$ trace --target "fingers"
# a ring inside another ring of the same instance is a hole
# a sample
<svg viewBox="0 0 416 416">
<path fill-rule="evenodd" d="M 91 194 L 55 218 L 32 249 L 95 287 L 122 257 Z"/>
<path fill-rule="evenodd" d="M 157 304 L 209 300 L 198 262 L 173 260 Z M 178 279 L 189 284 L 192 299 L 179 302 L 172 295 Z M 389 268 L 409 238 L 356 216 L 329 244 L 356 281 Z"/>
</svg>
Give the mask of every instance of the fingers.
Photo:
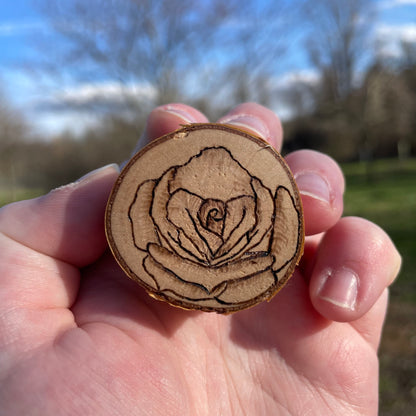
<svg viewBox="0 0 416 416">
<path fill-rule="evenodd" d="M 313 235 L 324 231 L 330 228 L 338 221 L 342 214 L 343 208 L 343 196 L 345 185 L 344 178 L 341 170 L 337 163 L 330 157 L 318 152 L 309 150 L 300 150 L 287 155 L 285 159 L 289 166 L 294 176 L 300 192 L 304 209 L 305 225 L 305 231 L 306 235 Z"/>
<path fill-rule="evenodd" d="M 385 288 L 381 295 L 367 313 L 357 320 L 350 322 L 350 325 L 368 342 L 371 344 L 376 351 L 379 347 L 382 331 L 382 329 L 387 310 L 389 295 L 389 288 Z"/>
<path fill-rule="evenodd" d="M 260 105 L 253 103 L 245 103 L 236 107 L 223 117 L 218 120 L 219 123 L 227 124 L 247 131 L 266 140 L 278 150 L 281 148 L 283 135 L 282 128 L 279 118 L 270 110 Z M 151 112 L 148 118 L 146 128 L 133 153 L 135 153 L 151 141 L 161 136 L 177 129 L 182 125 L 187 124 L 208 122 L 207 117 L 197 110 L 184 104 L 174 103 L 158 107 Z"/>
<path fill-rule="evenodd" d="M 312 272 L 310 283 L 310 297 L 316 309 L 326 318 L 335 321 L 355 321 L 367 313 L 397 276 L 401 263 L 401 258 L 394 245 L 386 233 L 377 226 L 363 219 L 352 217 L 342 219 L 331 229 L 323 237 L 316 254 L 316 262 Z"/>
<path fill-rule="evenodd" d="M 244 103 L 234 108 L 226 115 L 218 120 L 219 123 L 230 125 L 247 131 L 266 140 L 277 149 L 281 148 L 283 135 L 282 128 L 279 118 L 270 110 L 260 105 L 253 103 Z M 182 125 L 187 124 L 208 122 L 207 117 L 197 110 L 184 104 L 175 103 L 158 107 L 151 112 L 148 118 L 146 128 L 134 151 L 136 152 L 152 140 L 177 129 Z"/>
<path fill-rule="evenodd" d="M 0 232 L 4 234 L 10 239 L 35 251 L 79 267 L 85 266 L 99 257 L 106 247 L 106 242 L 103 223 L 104 219 L 104 213 L 109 193 L 118 174 L 118 166 L 110 165 L 92 172 L 87 176 L 72 184 L 57 189 L 42 197 L 12 204 L 0 210 Z"/>
<path fill-rule="evenodd" d="M 340 168 L 334 160 L 323 154 L 313 151 L 303 150 L 287 155 L 286 160 L 294 175 L 302 197 L 305 221 L 305 231 L 307 235 L 311 235 L 323 232 L 333 226 L 341 216 L 343 208 L 344 177 Z M 245 103 L 236 107 L 223 117 L 219 119 L 219 122 L 240 128 L 265 139 L 278 150 L 281 148 L 283 137 L 282 127 L 279 119 L 273 112 L 255 103 Z"/>
<path fill-rule="evenodd" d="M 275 149 L 280 150 L 281 148 L 283 137 L 283 130 L 279 119 L 274 112 L 256 103 L 245 103 L 239 105 L 233 109 L 226 115 L 218 120 L 219 123 L 230 125 L 247 131 L 268 141 Z"/>
<path fill-rule="evenodd" d="M 135 153 L 151 141 L 166 134 L 178 129 L 183 125 L 194 123 L 199 123 L 208 122 L 208 119 L 200 112 L 192 107 L 178 103 L 174 103 L 165 105 L 155 108 L 150 114 L 147 120 L 146 128 L 135 149 L 133 153 Z"/>
<path fill-rule="evenodd" d="M 12 346 L 13 354 L 36 348 L 43 343 L 52 339 L 62 330 L 74 327 L 75 323 L 73 314 L 65 309 L 72 306 L 78 293 L 80 278 L 79 267 L 87 265 L 102 255 L 106 246 L 106 239 L 103 231 L 104 211 L 109 192 L 118 174 L 118 167 L 111 165 L 92 172 L 75 183 L 59 188 L 40 198 L 15 203 L 0 209 L 0 349 L 5 346 Z"/>
</svg>

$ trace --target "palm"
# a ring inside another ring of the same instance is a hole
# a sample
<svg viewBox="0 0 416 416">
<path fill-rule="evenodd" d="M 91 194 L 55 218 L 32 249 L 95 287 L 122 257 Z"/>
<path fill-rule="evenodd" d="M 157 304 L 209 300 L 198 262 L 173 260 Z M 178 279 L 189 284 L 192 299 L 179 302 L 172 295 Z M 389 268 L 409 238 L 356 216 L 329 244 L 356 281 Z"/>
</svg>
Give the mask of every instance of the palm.
<svg viewBox="0 0 416 416">
<path fill-rule="evenodd" d="M 315 414 L 342 414 L 353 405 L 358 410 L 369 406 L 368 398 L 361 394 L 363 387 L 375 388 L 374 379 L 368 375 L 377 371 L 375 352 L 352 327 L 328 322 L 316 313 L 309 301 L 306 284 L 298 272 L 290 284 L 270 303 L 230 316 L 182 311 L 152 300 L 123 275 L 109 256 L 105 257 L 83 272 L 82 283 L 75 303 L 72 308 L 73 318 L 71 322 L 66 310 L 53 310 L 44 318 L 43 330 L 36 342 L 41 345 L 6 387 L 10 394 L 26 385 L 28 392 L 35 373 L 39 375 L 37 389 L 31 389 L 34 395 L 47 391 L 48 396 L 38 414 L 88 414 L 84 409 L 89 408 L 91 414 L 128 414 L 134 409 L 152 409 L 158 413 L 191 415 L 218 414 L 305 414 L 307 410 Z M 29 393 L 25 398 L 29 405 L 34 398 Z M 47 323 L 54 320 L 54 329 L 48 330 Z"/>
</svg>

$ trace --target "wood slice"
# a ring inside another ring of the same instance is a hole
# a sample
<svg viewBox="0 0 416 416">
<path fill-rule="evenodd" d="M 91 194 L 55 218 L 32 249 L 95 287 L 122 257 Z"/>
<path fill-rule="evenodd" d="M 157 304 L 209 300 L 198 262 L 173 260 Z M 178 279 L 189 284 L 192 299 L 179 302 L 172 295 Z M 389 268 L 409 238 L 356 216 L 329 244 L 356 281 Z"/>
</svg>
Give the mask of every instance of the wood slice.
<svg viewBox="0 0 416 416">
<path fill-rule="evenodd" d="M 127 275 L 144 287 L 151 296 L 182 308 L 229 313 L 250 307 L 262 301 L 271 299 L 290 277 L 303 252 L 304 232 L 302 205 L 298 190 L 290 170 L 280 155 L 266 142 L 243 131 L 225 125 L 208 123 L 189 125 L 153 141 L 134 156 L 122 171 L 111 193 L 106 212 L 106 230 L 108 242 L 116 259 Z"/>
</svg>

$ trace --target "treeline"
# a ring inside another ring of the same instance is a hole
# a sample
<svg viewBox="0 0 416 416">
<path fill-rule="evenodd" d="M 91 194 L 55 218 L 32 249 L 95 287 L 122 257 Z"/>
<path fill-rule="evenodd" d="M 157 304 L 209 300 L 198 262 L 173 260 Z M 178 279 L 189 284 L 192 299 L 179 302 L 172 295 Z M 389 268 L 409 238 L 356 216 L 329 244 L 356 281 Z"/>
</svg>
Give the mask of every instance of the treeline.
<svg viewBox="0 0 416 416">
<path fill-rule="evenodd" d="M 326 152 L 341 162 L 350 161 L 369 161 L 379 158 L 393 158 L 406 159 L 416 154 L 416 64 L 413 62 L 398 68 L 385 67 L 379 63 L 373 65 L 366 73 L 361 85 L 352 89 L 348 95 L 342 99 L 335 100 L 322 96 L 324 89 L 319 91 L 315 107 L 313 111 L 305 115 L 296 117 L 286 124 L 286 151 L 301 148 L 310 148 Z"/>
<path fill-rule="evenodd" d="M 8 122 L 9 128 L 4 130 L 0 142 L 0 188 L 35 188 L 48 190 L 75 180 L 91 170 L 109 163 L 120 163 L 128 159 L 141 133 L 140 127 L 121 118 L 115 117 L 106 117 L 99 125 L 84 132 L 82 136 L 75 136 L 68 132 L 47 141 L 27 136 L 15 136 L 18 130 L 24 130 L 23 124 L 16 120 L 16 116 Z M 11 135 L 5 137 L 5 133 Z"/>
<path fill-rule="evenodd" d="M 323 98 L 313 111 L 298 116 L 284 123 L 285 135 L 285 144 L 283 153 L 302 148 L 308 148 L 326 152 L 340 162 L 351 161 L 367 161 L 378 158 L 408 158 L 416 155 L 416 66 L 410 66 L 397 71 L 377 67 L 371 68 L 366 75 L 362 85 L 342 100 L 332 101 Z M 30 128 L 18 114 L 0 108 L 1 137 L 0 142 L 0 168 L 1 186 L 31 187 L 49 189 L 74 180 L 92 169 L 113 162 L 120 163 L 129 158 L 132 150 L 142 134 L 147 114 L 140 114 L 135 122 L 116 116 L 106 116 L 95 127 L 87 129 L 80 137 L 67 132 L 47 141 L 29 137 Z M 199 102 L 199 107 L 209 113 L 214 114 L 218 110 L 210 108 L 210 97 L 206 97 L 206 103 Z M 315 87 L 315 93 L 320 93 L 319 88 Z"/>
<path fill-rule="evenodd" d="M 142 132 L 150 107 L 177 100 L 196 106 L 213 120 L 238 103 L 246 101 L 256 101 L 271 108 L 279 108 L 283 102 L 293 115 L 285 124 L 285 152 L 301 148 L 310 148 L 328 153 L 340 162 L 390 157 L 406 158 L 416 155 L 416 43 L 406 42 L 395 56 L 389 58 L 368 46 L 375 23 L 372 0 L 317 0 L 313 2 L 278 0 L 259 2 L 255 0 L 240 1 L 160 0 L 102 0 L 59 2 L 39 0 L 45 14 L 50 20 L 52 28 L 36 41 L 43 52 L 43 62 L 30 63 L 32 73 L 40 83 L 43 77 L 59 86 L 68 78 L 70 85 L 90 85 L 105 80 L 116 80 L 121 90 L 114 101 L 114 89 L 103 95 L 91 94 L 89 102 L 85 96 L 62 95 L 59 103 L 44 102 L 43 107 L 53 111 L 71 110 L 88 113 L 98 109 L 101 115 L 100 122 L 79 134 L 64 132 L 46 141 L 34 136 L 31 121 L 14 109 L 6 96 L 0 94 L 0 187 L 27 187 L 49 189 L 74 180 L 94 168 L 113 162 L 120 163 L 128 158 Z M 285 57 L 289 57 L 294 40 L 309 58 L 310 69 L 315 75 L 313 80 L 300 79 L 283 87 L 279 82 L 279 73 L 290 72 L 290 64 L 283 65 Z M 143 96 L 143 86 L 148 96 Z"/>
</svg>

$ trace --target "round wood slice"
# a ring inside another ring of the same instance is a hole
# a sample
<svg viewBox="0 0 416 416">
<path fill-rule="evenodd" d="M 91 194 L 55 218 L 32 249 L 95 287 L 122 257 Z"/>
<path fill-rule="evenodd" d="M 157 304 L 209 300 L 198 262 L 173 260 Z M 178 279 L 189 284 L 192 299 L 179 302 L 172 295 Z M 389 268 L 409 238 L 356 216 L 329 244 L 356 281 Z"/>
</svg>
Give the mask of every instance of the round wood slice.
<svg viewBox="0 0 416 416">
<path fill-rule="evenodd" d="M 182 308 L 229 313 L 250 307 L 262 301 L 271 299 L 290 277 L 303 252 L 304 232 L 302 205 L 298 190 L 290 170 L 280 155 L 266 142 L 243 131 L 224 125 L 207 123 L 189 125 L 154 141 L 137 153 L 122 171 L 111 193 L 106 212 L 106 231 L 109 244 L 116 259 L 128 276 L 144 287 L 151 296 Z"/>
</svg>

